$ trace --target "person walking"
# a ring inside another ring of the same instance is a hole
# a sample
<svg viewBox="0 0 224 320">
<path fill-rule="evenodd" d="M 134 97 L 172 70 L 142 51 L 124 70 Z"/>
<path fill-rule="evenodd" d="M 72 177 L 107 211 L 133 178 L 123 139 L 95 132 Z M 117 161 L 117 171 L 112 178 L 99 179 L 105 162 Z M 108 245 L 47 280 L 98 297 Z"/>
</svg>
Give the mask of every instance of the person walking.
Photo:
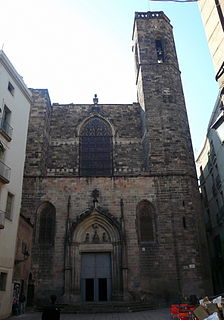
<svg viewBox="0 0 224 320">
<path fill-rule="evenodd" d="M 50 304 L 47 306 L 43 308 L 42 316 L 42 320 L 60 320 L 60 310 L 55 303 L 57 299 L 57 296 L 55 295 L 51 295 L 50 298 Z"/>
<path fill-rule="evenodd" d="M 25 308 L 26 298 L 23 292 L 22 291 L 19 297 L 19 310 L 20 314 L 24 314 L 25 312 Z"/>
</svg>

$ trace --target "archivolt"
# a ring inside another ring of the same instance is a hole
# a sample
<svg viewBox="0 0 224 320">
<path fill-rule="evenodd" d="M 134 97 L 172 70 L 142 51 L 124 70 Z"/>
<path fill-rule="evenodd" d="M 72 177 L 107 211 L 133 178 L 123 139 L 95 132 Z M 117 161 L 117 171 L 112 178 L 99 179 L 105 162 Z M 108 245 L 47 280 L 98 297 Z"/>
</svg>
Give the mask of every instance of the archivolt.
<svg viewBox="0 0 224 320">
<path fill-rule="evenodd" d="M 86 241 L 86 235 L 91 231 L 89 230 L 93 230 L 93 233 L 98 232 L 101 237 L 103 233 L 108 237 L 104 240 L 111 243 L 118 242 L 121 240 L 120 232 L 117 227 L 109 218 L 104 215 L 103 215 L 96 210 L 95 209 L 92 213 L 79 223 L 76 226 L 73 231 L 72 240 L 74 242 L 82 243 Z M 100 236 L 99 242 L 103 241 Z M 94 242 L 94 241 L 91 237 L 90 242 Z"/>
</svg>

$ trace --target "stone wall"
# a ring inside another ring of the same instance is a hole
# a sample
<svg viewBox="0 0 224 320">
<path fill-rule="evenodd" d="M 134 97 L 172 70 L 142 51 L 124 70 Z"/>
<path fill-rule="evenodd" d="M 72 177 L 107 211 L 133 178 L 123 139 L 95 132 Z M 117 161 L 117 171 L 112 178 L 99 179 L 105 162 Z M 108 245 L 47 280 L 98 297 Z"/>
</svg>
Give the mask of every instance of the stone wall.
<svg viewBox="0 0 224 320">
<path fill-rule="evenodd" d="M 128 291 L 131 296 L 134 292 L 137 297 L 145 295 L 166 299 L 174 299 L 179 291 L 181 294 L 190 295 L 193 291 L 202 294 L 204 289 L 201 277 L 201 265 L 199 259 L 199 240 L 195 218 L 198 212 L 200 203 L 198 199 L 192 200 L 192 193 L 197 191 L 195 183 L 188 176 L 165 177 L 143 177 L 85 178 L 47 177 L 43 179 L 40 185 L 43 195 L 39 197 L 31 178 L 27 194 L 34 195 L 33 199 L 36 206 L 30 207 L 29 212 L 38 222 L 37 209 L 41 203 L 48 201 L 56 207 L 56 230 L 55 243 L 53 247 L 41 246 L 38 242 L 38 234 L 34 234 L 34 240 L 32 257 L 34 275 L 36 279 L 37 295 L 45 295 L 55 292 L 61 297 L 64 293 L 64 249 L 64 243 L 66 235 L 66 224 L 68 197 L 71 196 L 70 221 L 75 221 L 89 208 L 93 205 L 91 194 L 94 189 L 99 190 L 99 196 L 97 205 L 105 209 L 119 221 L 121 217 L 120 199 L 123 199 L 124 207 L 124 217 L 128 271 Z M 139 243 L 136 226 L 136 206 L 142 200 L 149 200 L 156 209 L 156 228 L 155 241 L 151 243 Z"/>
</svg>

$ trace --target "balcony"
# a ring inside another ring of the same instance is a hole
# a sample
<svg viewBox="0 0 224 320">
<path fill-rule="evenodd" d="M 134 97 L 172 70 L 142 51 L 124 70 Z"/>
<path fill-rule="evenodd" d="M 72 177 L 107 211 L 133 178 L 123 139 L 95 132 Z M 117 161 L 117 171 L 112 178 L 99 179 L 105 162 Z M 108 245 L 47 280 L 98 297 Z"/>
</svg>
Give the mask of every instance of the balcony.
<svg viewBox="0 0 224 320">
<path fill-rule="evenodd" d="M 11 168 L 10 168 L 6 165 L 0 160 L 0 182 L 4 183 L 5 184 L 9 183 L 10 179 Z"/>
<path fill-rule="evenodd" d="M 4 213 L 1 209 L 0 212 L 0 229 L 4 229 L 5 223 L 5 211 Z"/>
<path fill-rule="evenodd" d="M 3 118 L 1 118 L 0 121 L 0 131 L 3 136 L 4 136 L 7 141 L 11 141 L 12 137 L 13 128 L 11 127 L 7 121 Z"/>
</svg>

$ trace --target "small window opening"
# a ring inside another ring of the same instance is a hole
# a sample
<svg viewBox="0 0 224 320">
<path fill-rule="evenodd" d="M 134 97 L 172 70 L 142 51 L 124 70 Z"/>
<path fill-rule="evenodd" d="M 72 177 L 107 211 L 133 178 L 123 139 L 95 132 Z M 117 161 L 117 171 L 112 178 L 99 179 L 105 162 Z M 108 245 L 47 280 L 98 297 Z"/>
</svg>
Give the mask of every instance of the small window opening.
<svg viewBox="0 0 224 320">
<path fill-rule="evenodd" d="M 3 272 L 0 272 L 0 291 L 5 291 L 6 289 L 6 283 L 7 277 L 7 273 Z"/>
<path fill-rule="evenodd" d="M 156 46 L 157 58 L 157 62 L 159 63 L 163 63 L 164 61 L 164 52 L 163 45 L 161 40 L 156 40 L 155 42 Z"/>
<path fill-rule="evenodd" d="M 12 129 L 13 130 L 11 126 L 10 125 L 11 116 L 11 112 L 5 104 L 4 109 L 1 120 L 1 128 L 11 140 L 12 133 Z"/>
<path fill-rule="evenodd" d="M 138 72 L 139 66 L 139 62 L 140 64 L 139 60 L 139 56 L 137 44 L 135 46 L 135 51 L 134 53 L 135 57 L 135 61 L 136 69 Z"/>
<path fill-rule="evenodd" d="M 183 228 L 186 229 L 187 227 L 186 223 L 186 219 L 184 215 L 183 218 Z"/>
<path fill-rule="evenodd" d="M 14 96 L 14 93 L 15 89 L 13 85 L 12 86 L 11 82 L 8 82 L 8 89 L 10 93 Z"/>
<path fill-rule="evenodd" d="M 7 217 L 5 218 L 12 219 L 13 205 L 14 195 L 9 192 L 8 193 L 6 207 L 6 211 L 5 209 L 6 214 L 5 216 Z"/>
<path fill-rule="evenodd" d="M 4 160 L 5 150 L 5 148 L 2 142 L 0 140 L 0 160 Z"/>
</svg>

